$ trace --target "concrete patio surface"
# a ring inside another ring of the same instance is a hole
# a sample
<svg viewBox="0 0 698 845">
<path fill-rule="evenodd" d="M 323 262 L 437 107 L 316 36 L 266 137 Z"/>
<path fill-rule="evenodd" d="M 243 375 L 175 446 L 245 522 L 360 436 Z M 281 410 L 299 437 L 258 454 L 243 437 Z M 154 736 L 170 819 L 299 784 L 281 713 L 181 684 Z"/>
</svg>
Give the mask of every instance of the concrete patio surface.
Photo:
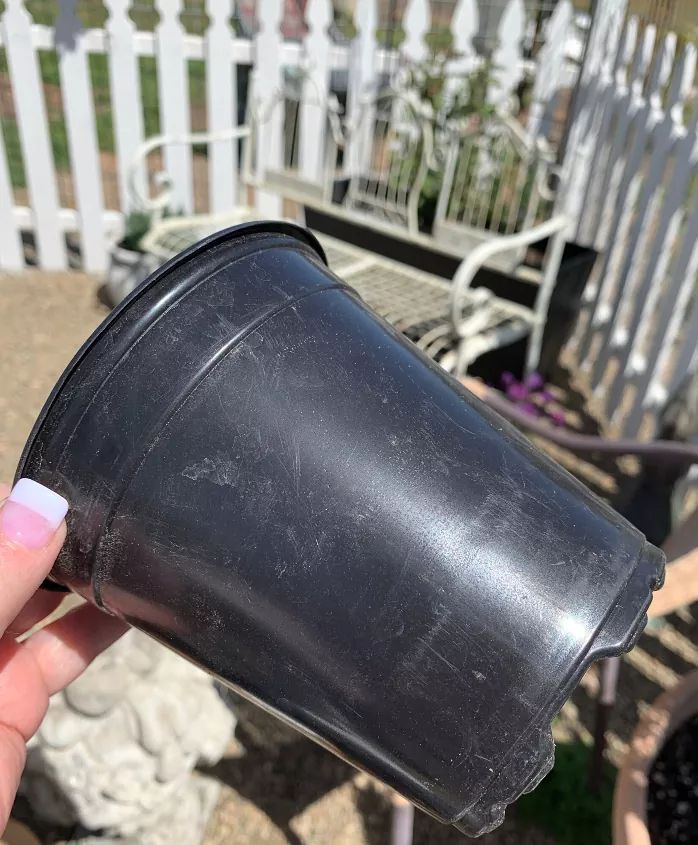
<svg viewBox="0 0 698 845">
<path fill-rule="evenodd" d="M 239 728 L 225 759 L 210 772 L 221 780 L 224 788 L 205 841 L 207 845 L 285 845 L 376 845 L 387 842 L 390 817 L 388 790 L 250 705 L 243 703 Z M 82 342 L 109 312 L 98 300 L 96 281 L 80 272 L 51 274 L 29 271 L 20 275 L 0 275 L 0 329 L 2 333 L 2 354 L 0 358 L 0 479 L 11 480 L 22 446 L 45 399 L 59 374 Z M 637 648 L 624 658 L 620 684 L 620 700 L 610 723 L 609 744 L 611 762 L 618 765 L 639 712 L 677 677 L 698 665 L 698 621 L 689 607 L 667 619 L 643 635 Z M 593 669 L 555 722 L 555 733 L 559 741 L 590 741 L 598 674 Z M 503 828 L 480 841 L 485 845 L 540 845 L 553 841 L 534 829 L 518 830 L 514 811 Z M 418 812 L 414 844 L 463 845 L 461 835 Z M 617 483 L 603 470 L 560 453 L 553 455 L 602 492 Z"/>
</svg>

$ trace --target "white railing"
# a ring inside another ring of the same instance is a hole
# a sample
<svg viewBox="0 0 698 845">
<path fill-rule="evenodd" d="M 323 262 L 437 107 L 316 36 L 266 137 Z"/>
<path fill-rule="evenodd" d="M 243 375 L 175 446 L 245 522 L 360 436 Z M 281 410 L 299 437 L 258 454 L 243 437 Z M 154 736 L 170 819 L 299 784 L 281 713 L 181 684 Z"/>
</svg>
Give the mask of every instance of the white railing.
<svg viewBox="0 0 698 845">
<path fill-rule="evenodd" d="M 568 140 L 563 208 L 576 223 L 575 239 L 601 252 L 584 294 L 583 309 L 571 347 L 579 364 L 588 372 L 593 389 L 616 433 L 653 436 L 663 409 L 698 363 L 698 110 L 696 99 L 696 45 L 689 43 L 679 48 L 675 33 L 658 34 L 654 27 L 626 14 L 626 0 L 601 3 L 590 39 Z"/>
<path fill-rule="evenodd" d="M 425 36 L 431 28 L 428 0 L 410 0 L 402 24 L 406 36 L 399 51 L 380 49 L 377 43 L 378 0 L 357 0 L 355 23 L 359 33 L 350 43 L 335 43 L 327 32 L 334 17 L 330 0 L 308 0 L 304 15 L 310 27 L 302 43 L 282 39 L 283 0 L 257 0 L 258 32 L 252 40 L 235 36 L 230 25 L 232 0 L 205 0 L 207 24 L 202 35 L 188 33 L 182 23 L 184 0 L 154 0 L 159 20 L 152 32 L 135 30 L 129 0 L 104 0 L 108 16 L 104 28 L 84 28 L 76 13 L 76 0 L 58 0 L 59 14 L 52 26 L 35 23 L 21 0 L 7 0 L 0 22 L 0 51 L 4 51 L 8 70 L 0 83 L 10 90 L 20 149 L 11 149 L 5 119 L 9 116 L 0 110 L 0 269 L 14 270 L 25 266 L 24 231 L 34 236 L 36 264 L 44 269 L 65 269 L 72 258 L 65 239 L 68 232 L 84 269 L 99 272 L 106 267 L 109 248 L 122 226 L 123 213 L 130 209 L 129 167 L 144 138 L 142 56 L 154 59 L 157 75 L 157 104 L 160 132 L 169 136 L 187 135 L 193 128 L 187 63 L 196 60 L 205 62 L 205 73 L 204 124 L 193 129 L 220 132 L 238 124 L 237 77 L 241 66 L 252 66 L 253 87 L 258 100 L 271 101 L 282 88 L 284 69 L 302 66 L 316 91 L 328 92 L 334 71 L 345 72 L 347 117 L 351 122 L 367 93 L 405 61 L 426 56 Z M 549 135 L 561 92 L 573 88 L 582 43 L 570 0 L 560 0 L 547 23 L 535 61 L 527 57 L 527 46 L 534 38 L 525 0 L 507 0 L 486 18 L 495 36 L 487 50 L 495 69 L 488 96 L 501 104 L 511 97 L 525 74 L 532 80 L 532 99 L 524 116 L 533 135 Z M 175 177 L 174 207 L 187 213 L 195 208 L 220 213 L 236 203 L 240 189 L 236 145 L 212 142 L 198 159 L 183 145 L 170 144 L 163 150 L 164 168 Z M 455 54 L 450 66 L 455 74 L 476 65 L 481 58 L 473 45 L 483 40 L 478 28 L 479 9 L 492 6 L 491 0 L 457 0 L 451 24 Z M 53 126 L 47 114 L 48 87 L 37 58 L 44 53 L 55 54 L 70 164 L 57 170 L 50 139 Z M 108 96 L 113 126 L 113 155 L 105 156 L 98 137 L 90 57 L 105 56 L 109 74 Z M 312 181 L 313 171 L 322 166 L 323 119 L 317 109 L 301 105 L 300 170 Z M 265 136 L 264 166 L 272 170 L 282 165 L 283 114 L 277 109 Z M 282 210 L 280 197 L 257 190 L 254 201 L 260 216 L 279 216 Z M 12 183 L 17 164 L 10 156 L 21 157 L 27 187 Z M 107 175 L 117 181 L 116 201 L 104 198 Z M 58 186 L 67 180 L 72 188 L 68 202 Z M 200 190 L 195 189 L 203 169 L 206 185 Z M 138 175 L 145 191 L 147 173 Z"/>
</svg>

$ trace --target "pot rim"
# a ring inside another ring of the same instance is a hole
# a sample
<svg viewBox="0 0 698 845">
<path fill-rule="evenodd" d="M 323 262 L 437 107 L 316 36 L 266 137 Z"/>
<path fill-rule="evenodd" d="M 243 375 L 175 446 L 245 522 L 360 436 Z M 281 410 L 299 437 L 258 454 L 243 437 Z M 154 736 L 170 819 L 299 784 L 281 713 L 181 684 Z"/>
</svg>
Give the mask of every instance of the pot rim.
<svg viewBox="0 0 698 845">
<path fill-rule="evenodd" d="M 617 776 L 613 799 L 612 819 L 613 845 L 651 845 L 647 816 L 647 796 L 649 771 L 669 736 L 683 723 L 698 712 L 698 668 L 681 678 L 677 684 L 659 696 L 641 718 L 636 727 L 627 753 Z"/>
<path fill-rule="evenodd" d="M 284 220 L 260 220 L 237 224 L 218 231 L 197 242 L 158 267 L 127 296 L 123 299 L 87 338 L 67 365 L 48 396 L 32 428 L 18 462 L 14 480 L 15 482 L 21 477 L 28 455 L 38 433 L 49 414 L 59 394 L 89 351 L 132 304 L 172 270 L 198 253 L 220 242 L 242 238 L 252 235 L 265 234 L 286 235 L 310 246 L 324 264 L 328 264 L 324 250 L 315 235 L 302 226 Z"/>
</svg>

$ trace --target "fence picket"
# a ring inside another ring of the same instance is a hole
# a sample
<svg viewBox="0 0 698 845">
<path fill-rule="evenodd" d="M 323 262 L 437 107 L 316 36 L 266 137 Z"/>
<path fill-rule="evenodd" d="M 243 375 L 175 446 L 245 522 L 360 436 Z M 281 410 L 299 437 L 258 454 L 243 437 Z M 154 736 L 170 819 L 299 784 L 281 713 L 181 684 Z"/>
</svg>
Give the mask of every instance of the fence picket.
<svg viewBox="0 0 698 845">
<path fill-rule="evenodd" d="M 24 267 L 24 261 L 22 245 L 13 210 L 14 201 L 8 167 L 3 133 L 0 127 L 0 268 L 11 271 L 20 269 Z"/>
<path fill-rule="evenodd" d="M 62 270 L 68 265 L 65 241 L 58 222 L 58 210 L 59 206 L 55 167 L 51 148 L 42 83 L 39 72 L 37 57 L 32 44 L 31 17 L 20 0 L 6 0 L 6 9 L 2 19 L 2 34 L 13 88 L 21 146 L 34 219 L 39 264 L 43 269 Z"/>
<path fill-rule="evenodd" d="M 83 266 L 89 272 L 102 272 L 106 266 L 106 245 L 103 218 L 104 206 L 91 82 L 82 35 L 82 27 L 75 10 L 76 0 L 63 0 L 55 26 L 55 39 L 61 88 L 72 95 L 64 99 L 64 110 L 75 194 L 80 221 L 80 238 Z"/>
<path fill-rule="evenodd" d="M 611 69 L 622 29 L 621 24 L 625 6 L 625 0 L 611 7 L 608 3 L 599 5 L 589 37 L 586 59 L 582 69 L 569 124 L 570 128 L 563 165 L 564 180 L 557 207 L 566 213 L 574 223 L 578 224 L 583 208 L 584 190 L 594 163 L 595 143 L 602 114 L 613 95 L 611 88 L 613 79 Z M 579 226 L 577 225 L 576 239 L 579 240 Z"/>
<path fill-rule="evenodd" d="M 526 13 L 523 0 L 509 0 L 499 23 L 497 45 L 492 55 L 491 80 L 488 91 L 488 101 L 493 105 L 507 111 L 506 104 L 514 96 L 514 92 L 523 75 L 522 54 L 522 44 L 525 33 Z"/>
<path fill-rule="evenodd" d="M 626 150 L 628 132 L 633 118 L 641 102 L 636 98 L 630 81 L 638 76 L 639 63 L 633 61 L 637 44 L 638 28 L 638 17 L 632 16 L 627 21 L 618 45 L 616 64 L 604 94 L 604 100 L 600 107 L 599 127 L 596 136 L 596 167 L 589 172 L 577 230 L 581 242 L 594 246 L 601 251 L 605 248 L 605 236 L 616 208 L 616 199 L 622 177 L 622 167 Z"/>
<path fill-rule="evenodd" d="M 135 154 L 144 139 L 140 78 L 134 44 L 135 25 L 128 14 L 129 0 L 104 0 L 109 16 L 105 26 L 109 39 L 107 52 L 109 65 L 109 81 L 113 118 L 119 197 L 121 210 L 127 214 L 134 206 L 135 199 L 129 179 L 133 179 L 135 189 L 140 197 L 146 196 L 145 169 L 142 165 L 132 171 Z"/>
<path fill-rule="evenodd" d="M 673 262 L 675 241 L 684 218 L 683 209 L 667 199 L 667 206 L 673 208 L 666 230 L 666 241 L 658 259 L 653 279 L 655 293 L 643 317 L 645 324 L 651 331 L 651 338 L 643 337 L 645 348 L 634 347 L 632 355 L 639 376 L 636 381 L 636 392 L 625 419 L 621 415 L 620 407 L 612 419 L 614 425 L 621 427 L 628 436 L 638 436 L 646 411 L 653 409 L 657 411 L 668 397 L 668 390 L 662 387 L 668 358 L 674 347 L 695 290 L 698 265 L 698 250 L 693 249 L 698 235 L 698 210 L 691 215 L 684 230 L 683 251 Z M 698 167 L 698 141 L 694 135 L 691 140 L 689 167 Z M 698 323 L 695 328 L 690 342 L 695 346 L 697 339 Z M 670 281 L 668 287 L 662 284 L 665 278 Z M 688 325 L 693 325 L 689 318 Z"/>
<path fill-rule="evenodd" d="M 254 66 L 252 87 L 254 100 L 253 106 L 259 115 L 268 116 L 257 136 L 256 163 L 257 178 L 262 177 L 265 169 L 281 169 L 283 162 L 283 98 L 282 69 L 280 58 L 282 40 L 280 31 L 283 9 L 282 0 L 258 0 L 257 9 L 260 27 L 254 38 Z M 282 204 L 280 196 L 257 188 L 255 200 L 256 208 L 260 215 L 273 218 L 281 216 Z"/>
<path fill-rule="evenodd" d="M 187 68 L 183 43 L 185 33 L 179 17 L 184 7 L 182 0 L 155 0 L 155 6 L 160 15 L 160 20 L 155 28 L 160 124 L 162 134 L 173 137 L 190 134 L 190 111 Z M 187 144 L 170 143 L 166 146 L 164 152 L 165 170 L 174 177 L 173 196 L 174 211 L 193 212 L 192 152 Z"/>
<path fill-rule="evenodd" d="M 643 232 L 651 206 L 661 182 L 673 136 L 673 124 L 669 114 L 665 120 L 660 93 L 669 80 L 677 42 L 672 32 L 659 46 L 645 97 L 644 118 L 631 149 L 631 160 L 638 169 L 633 179 L 631 202 L 626 203 L 619 232 L 620 240 L 613 247 L 613 261 L 609 264 L 610 272 L 618 281 L 616 288 L 606 304 L 609 316 L 604 316 L 603 325 L 608 325 L 603 345 L 592 367 L 592 386 L 601 393 L 606 391 L 603 375 L 616 351 L 628 345 L 627 333 L 621 328 L 629 302 L 636 294 L 631 262 L 638 263 L 642 256 L 642 250 L 638 249 L 638 240 Z"/>
<path fill-rule="evenodd" d="M 453 38 L 452 48 L 457 56 L 449 66 L 450 75 L 458 75 L 459 63 L 465 62 L 467 68 L 471 67 L 476 54 L 473 43 L 473 39 L 478 30 L 479 14 L 477 0 L 458 0 L 455 7 L 451 21 L 451 30 Z"/>
<path fill-rule="evenodd" d="M 697 268 L 689 268 L 691 249 L 686 250 L 685 244 L 692 244 L 698 236 L 698 213 L 694 212 L 683 227 L 683 248 L 678 257 L 674 256 L 675 244 L 686 215 L 684 194 L 687 188 L 685 174 L 698 167 L 698 115 L 697 113 L 675 162 L 675 176 L 667 193 L 664 216 L 655 239 L 654 250 L 658 253 L 652 279 L 652 295 L 646 303 L 642 317 L 644 331 L 641 339 L 636 339 L 633 344 L 632 354 L 634 369 L 638 371 L 634 401 L 628 413 L 624 428 L 630 436 L 636 436 L 640 429 L 645 411 L 656 403 L 656 385 L 661 383 L 661 376 L 665 370 L 668 356 L 674 345 L 695 290 Z M 613 422 L 620 424 L 621 420 L 618 416 Z M 668 285 L 662 283 L 668 279 Z"/>
<path fill-rule="evenodd" d="M 532 93 L 532 100 L 529 112 L 527 127 L 531 136 L 549 138 L 554 120 L 555 109 L 558 102 L 558 93 L 560 86 L 564 83 L 563 72 L 566 59 L 567 40 L 574 18 L 574 11 L 571 0 L 561 0 L 556 6 L 547 23 L 544 42 L 537 57 L 536 75 Z"/>
<path fill-rule="evenodd" d="M 306 18 L 309 24 L 309 30 L 304 41 L 305 68 L 300 107 L 300 134 L 299 167 L 302 176 L 312 184 L 320 183 L 324 185 L 323 177 L 326 155 L 327 110 L 329 93 L 329 57 L 331 44 L 328 31 L 334 17 L 330 0 L 308 0 L 306 11 Z"/>
<path fill-rule="evenodd" d="M 619 35 L 622 23 L 626 16 L 628 0 L 614 0 L 607 2 L 602 1 L 596 4 L 587 46 L 585 61 L 580 74 L 580 80 L 583 89 L 587 91 L 595 89 L 586 87 L 591 83 L 598 80 L 602 69 L 609 56 L 609 51 L 613 51 Z M 583 97 L 578 102 L 578 107 L 583 107 L 588 104 Z"/>
<path fill-rule="evenodd" d="M 613 210 L 613 218 L 604 244 L 608 246 L 602 260 L 597 263 L 596 295 L 590 309 L 590 315 L 585 334 L 579 348 L 579 357 L 583 367 L 591 366 L 588 357 L 593 341 L 599 332 L 607 332 L 614 313 L 614 304 L 619 284 L 618 271 L 624 258 L 623 245 L 632 221 L 632 209 L 640 189 L 641 173 L 641 164 L 646 145 L 648 122 L 655 118 L 650 109 L 650 99 L 644 95 L 645 76 L 653 55 L 655 31 L 653 27 L 647 26 L 637 55 L 631 86 L 631 97 L 633 102 L 630 131 L 630 147 L 623 150 L 622 178 Z"/>
<path fill-rule="evenodd" d="M 428 53 L 425 38 L 430 29 L 431 14 L 427 0 L 408 0 L 407 8 L 404 15 L 402 24 L 405 34 L 405 38 L 400 48 L 401 55 L 410 63 L 422 63 L 427 57 Z"/>
<path fill-rule="evenodd" d="M 608 357 L 617 361 L 616 373 L 607 390 L 606 408 L 612 414 L 619 408 L 626 385 L 642 372 L 645 364 L 639 350 L 649 329 L 655 322 L 657 300 L 664 285 L 662 277 L 655 277 L 655 269 L 662 253 L 667 251 L 668 245 L 665 240 L 674 212 L 680 211 L 682 196 L 679 192 L 686 186 L 686 160 L 681 156 L 684 146 L 681 141 L 687 137 L 683 120 L 683 110 L 692 87 L 695 70 L 695 47 L 689 44 L 682 52 L 674 68 L 673 78 L 665 106 L 658 100 L 654 107 L 664 113 L 654 133 L 653 148 L 635 215 L 624 272 L 625 282 L 616 320 L 610 338 Z M 675 49 L 675 41 L 671 32 L 666 37 L 665 60 L 670 61 Z M 668 178 L 667 165 L 673 155 L 674 170 L 666 192 L 662 190 Z M 598 365 L 605 366 L 602 354 Z M 676 280 L 668 279 L 668 286 Z"/>
<path fill-rule="evenodd" d="M 457 93 L 478 62 L 478 58 L 473 43 L 473 39 L 477 32 L 479 21 L 479 14 L 476 0 L 458 0 L 455 7 L 451 21 L 451 31 L 453 38 L 452 46 L 454 57 L 449 61 L 445 95 L 448 102 L 452 102 Z"/>
<path fill-rule="evenodd" d="M 670 320 L 662 341 L 660 351 L 654 364 L 649 388 L 645 396 L 642 409 L 635 407 L 631 418 L 632 430 L 638 431 L 642 420 L 642 411 L 648 408 L 657 414 L 674 395 L 686 375 L 694 371 L 698 352 L 698 299 L 695 295 L 698 272 L 698 204 L 694 204 L 685 227 L 680 252 L 672 268 L 672 275 L 683 281 L 679 299 L 674 302 Z"/>
<path fill-rule="evenodd" d="M 360 136 L 360 132 L 365 132 L 367 127 L 373 125 L 373 120 L 362 112 L 366 109 L 365 100 L 378 86 L 376 59 L 377 54 L 376 30 L 378 21 L 377 14 L 377 0 L 356 0 L 355 20 L 358 30 L 358 35 L 352 42 L 350 54 L 346 120 L 349 130 L 345 145 L 344 164 L 345 173 L 349 176 L 354 175 L 353 169 L 359 166 L 360 150 L 368 147 Z"/>
<path fill-rule="evenodd" d="M 628 176 L 628 188 L 619 205 L 618 224 L 613 242 L 608 249 L 607 277 L 601 289 L 601 296 L 593 324 L 603 340 L 594 361 L 589 363 L 593 388 L 599 396 L 605 395 L 607 386 L 603 378 L 614 352 L 623 346 L 627 338 L 617 330 L 619 315 L 628 295 L 632 293 L 629 289 L 628 264 L 634 253 L 652 194 L 645 187 L 650 184 L 656 188 L 660 180 L 667 151 L 659 134 L 663 114 L 661 107 L 661 88 L 668 82 L 676 41 L 664 41 L 657 50 L 646 91 L 642 94 L 643 104 L 625 165 Z M 660 172 L 652 171 L 653 162 Z"/>
<path fill-rule="evenodd" d="M 231 10 L 230 0 L 206 0 L 206 9 L 211 22 L 206 33 L 206 87 L 208 130 L 212 132 L 225 131 L 238 124 L 236 66 L 231 60 L 233 38 L 229 21 Z M 233 207 L 237 200 L 237 181 L 238 141 L 229 141 L 210 142 L 208 152 L 209 205 L 212 213 L 221 213 Z"/>
</svg>

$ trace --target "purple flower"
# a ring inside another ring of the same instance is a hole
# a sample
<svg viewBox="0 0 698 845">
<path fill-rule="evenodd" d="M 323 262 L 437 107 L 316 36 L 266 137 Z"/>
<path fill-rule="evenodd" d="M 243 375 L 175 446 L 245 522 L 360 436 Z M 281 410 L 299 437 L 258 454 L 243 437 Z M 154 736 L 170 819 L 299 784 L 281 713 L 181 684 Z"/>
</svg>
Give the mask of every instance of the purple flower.
<svg viewBox="0 0 698 845">
<path fill-rule="evenodd" d="M 553 395 L 550 391 L 546 390 L 542 390 L 539 394 L 539 398 L 542 403 L 545 404 L 556 401 Z"/>
<path fill-rule="evenodd" d="M 527 415 L 534 417 L 539 417 L 541 412 L 539 408 L 534 404 L 530 402 L 523 402 L 517 406 L 521 411 Z"/>
<path fill-rule="evenodd" d="M 524 383 L 531 391 L 536 391 L 541 390 L 544 386 L 544 378 L 540 373 L 534 372 L 526 376 Z"/>
<path fill-rule="evenodd" d="M 559 410 L 550 411 L 548 415 L 553 424 L 558 427 L 561 427 L 565 425 L 565 416 L 563 412 Z"/>
<path fill-rule="evenodd" d="M 500 378 L 502 385 L 506 387 L 516 382 L 514 375 L 508 371 L 503 371 Z"/>
<path fill-rule="evenodd" d="M 507 398 L 514 402 L 521 402 L 529 398 L 530 390 L 522 383 L 515 382 L 507 386 L 506 393 Z"/>
</svg>

